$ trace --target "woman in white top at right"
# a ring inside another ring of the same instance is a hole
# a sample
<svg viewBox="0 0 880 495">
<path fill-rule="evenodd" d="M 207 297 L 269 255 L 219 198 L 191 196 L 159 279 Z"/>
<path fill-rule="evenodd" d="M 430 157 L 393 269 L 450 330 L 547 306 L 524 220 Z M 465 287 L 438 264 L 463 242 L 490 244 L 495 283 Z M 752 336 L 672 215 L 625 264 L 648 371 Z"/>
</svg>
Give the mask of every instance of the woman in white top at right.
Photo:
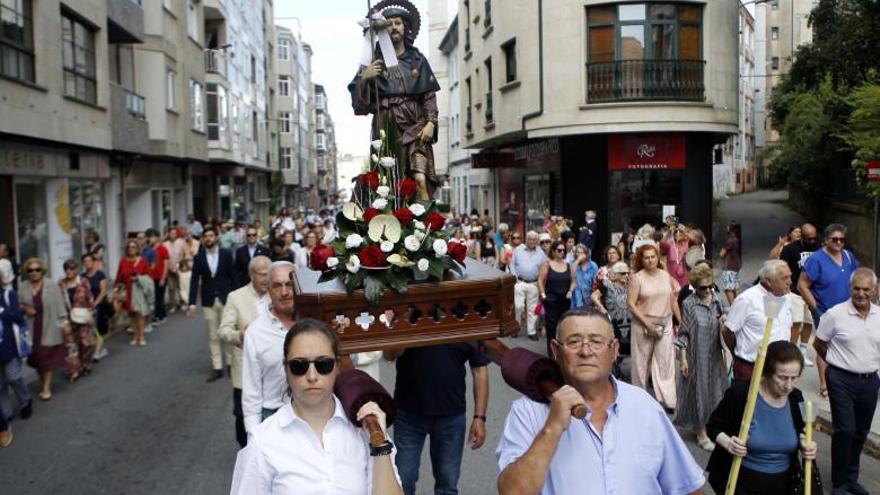
<svg viewBox="0 0 880 495">
<path fill-rule="evenodd" d="M 393 460 L 393 446 L 389 440 L 379 447 L 371 447 L 365 431 L 355 427 L 348 418 L 339 399 L 333 392 L 339 369 L 338 339 L 325 323 L 307 318 L 301 320 L 290 329 L 284 340 L 285 371 L 290 399 L 273 415 L 260 424 L 249 438 L 247 446 L 238 453 L 230 495 L 273 494 L 321 495 L 328 494 L 403 495 Z M 373 413 L 387 436 L 385 413 L 373 402 L 367 402 L 357 413 L 358 420 Z"/>
</svg>

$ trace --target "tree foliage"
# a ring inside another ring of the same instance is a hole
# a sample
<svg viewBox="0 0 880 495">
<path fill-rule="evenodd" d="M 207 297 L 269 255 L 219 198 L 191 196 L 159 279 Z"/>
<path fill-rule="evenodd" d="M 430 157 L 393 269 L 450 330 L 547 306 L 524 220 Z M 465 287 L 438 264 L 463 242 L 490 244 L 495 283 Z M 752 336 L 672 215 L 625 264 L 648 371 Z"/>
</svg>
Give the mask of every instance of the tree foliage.
<svg viewBox="0 0 880 495">
<path fill-rule="evenodd" d="M 852 148 L 854 155 L 852 164 L 856 171 L 857 180 L 875 197 L 880 197 L 880 186 L 876 183 L 868 184 L 866 180 L 866 172 L 867 162 L 871 160 L 880 160 L 880 84 L 867 83 L 854 90 L 850 96 L 850 102 L 853 108 L 849 118 L 847 130 L 843 135 L 843 139 Z"/>
</svg>

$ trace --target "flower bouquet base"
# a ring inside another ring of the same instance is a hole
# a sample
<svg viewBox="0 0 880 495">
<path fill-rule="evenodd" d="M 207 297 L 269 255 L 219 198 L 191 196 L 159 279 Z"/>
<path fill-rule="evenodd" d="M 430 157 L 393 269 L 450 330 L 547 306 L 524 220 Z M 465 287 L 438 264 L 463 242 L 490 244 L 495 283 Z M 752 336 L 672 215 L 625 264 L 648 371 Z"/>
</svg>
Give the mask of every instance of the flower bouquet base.
<svg viewBox="0 0 880 495">
<path fill-rule="evenodd" d="M 299 318 L 312 317 L 333 324 L 339 336 L 342 354 L 397 348 L 426 346 L 467 341 L 482 341 L 515 334 L 519 329 L 514 314 L 514 277 L 474 260 L 467 258 L 462 275 L 447 271 L 442 282 L 409 283 L 405 295 L 387 290 L 375 306 L 368 304 L 362 289 L 349 293 L 341 280 L 335 279 L 319 283 L 321 272 L 303 269 L 294 272 L 296 310 Z"/>
</svg>

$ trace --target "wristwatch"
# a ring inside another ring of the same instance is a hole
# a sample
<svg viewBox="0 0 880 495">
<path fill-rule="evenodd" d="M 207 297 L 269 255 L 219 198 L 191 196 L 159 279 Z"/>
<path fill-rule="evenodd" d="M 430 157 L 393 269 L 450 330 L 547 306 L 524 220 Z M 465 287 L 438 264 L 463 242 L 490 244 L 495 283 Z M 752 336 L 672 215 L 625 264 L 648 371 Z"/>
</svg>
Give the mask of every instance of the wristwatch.
<svg viewBox="0 0 880 495">
<path fill-rule="evenodd" d="M 474 414 L 473 417 L 474 420 L 478 419 L 482 420 L 484 424 L 486 423 L 487 419 L 488 418 L 484 415 L 480 415 Z"/>
<path fill-rule="evenodd" d="M 394 446 L 391 441 L 386 439 L 385 443 L 379 446 L 370 446 L 370 456 L 374 457 L 388 455 L 392 453 Z"/>
</svg>

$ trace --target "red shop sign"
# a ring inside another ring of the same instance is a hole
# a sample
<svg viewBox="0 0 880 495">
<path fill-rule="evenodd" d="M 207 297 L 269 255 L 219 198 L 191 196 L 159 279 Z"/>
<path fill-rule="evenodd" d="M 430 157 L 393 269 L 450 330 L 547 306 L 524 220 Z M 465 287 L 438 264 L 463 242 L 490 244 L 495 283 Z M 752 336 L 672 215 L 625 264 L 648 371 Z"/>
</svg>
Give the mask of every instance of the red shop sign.
<svg viewBox="0 0 880 495">
<path fill-rule="evenodd" d="M 872 160 L 867 163 L 867 178 L 869 182 L 880 182 L 880 160 Z"/>
<path fill-rule="evenodd" d="M 651 134 L 625 134 L 609 135 L 608 140 L 608 168 L 612 170 L 653 170 L 684 169 L 686 165 L 685 152 L 685 135 L 678 133 L 655 133 Z"/>
</svg>

